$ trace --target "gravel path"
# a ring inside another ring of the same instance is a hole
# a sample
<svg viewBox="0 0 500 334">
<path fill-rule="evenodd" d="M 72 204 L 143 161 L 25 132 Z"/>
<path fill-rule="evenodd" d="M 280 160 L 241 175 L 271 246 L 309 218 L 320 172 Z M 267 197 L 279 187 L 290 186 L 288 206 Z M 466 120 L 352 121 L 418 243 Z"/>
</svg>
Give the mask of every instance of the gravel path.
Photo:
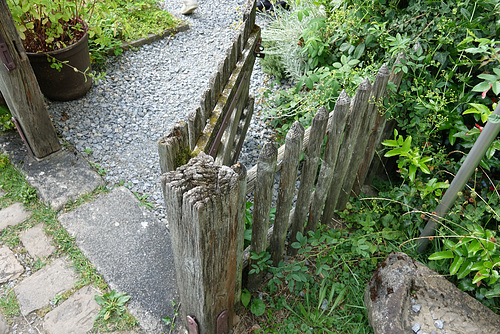
<svg viewBox="0 0 500 334">
<path fill-rule="evenodd" d="M 199 0 L 199 8 L 190 16 L 180 15 L 181 0 L 165 0 L 164 9 L 189 23 L 190 30 L 142 47 L 136 51 L 127 51 L 120 57 L 110 58 L 106 64 L 106 77 L 97 83 L 83 99 L 67 102 L 50 102 L 49 112 L 59 133 L 80 152 L 88 155 L 88 159 L 107 171 L 104 179 L 111 185 L 123 183 L 142 196 L 148 196 L 148 201 L 154 204 L 154 211 L 160 219 L 165 221 L 163 196 L 161 191 L 157 141 L 179 120 L 187 120 L 188 113 L 197 107 L 202 93 L 206 90 L 210 76 L 225 53 L 242 19 L 242 14 L 247 0 Z M 242 154 L 241 160 L 248 168 L 252 166 L 265 139 L 272 134 L 258 114 L 261 106 L 257 104 L 256 110 Z M 252 80 L 251 93 L 257 97 L 267 78 L 261 71 L 257 60 Z"/>
</svg>

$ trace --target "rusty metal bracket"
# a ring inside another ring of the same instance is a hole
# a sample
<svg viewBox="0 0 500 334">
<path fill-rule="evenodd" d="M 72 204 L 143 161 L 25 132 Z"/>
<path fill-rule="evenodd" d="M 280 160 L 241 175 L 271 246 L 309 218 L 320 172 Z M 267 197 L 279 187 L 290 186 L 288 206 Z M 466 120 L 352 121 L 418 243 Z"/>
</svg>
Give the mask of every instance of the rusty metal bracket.
<svg viewBox="0 0 500 334">
<path fill-rule="evenodd" d="M 262 39 L 263 38 L 259 38 L 259 39 L 255 47 L 254 51 L 254 55 L 259 58 L 265 58 L 265 54 L 262 52 L 264 49 L 265 48 L 261 45 Z"/>
<path fill-rule="evenodd" d="M 10 71 L 16 68 L 16 66 L 10 53 L 4 38 L 0 32 L 0 57 L 7 71 Z"/>
<path fill-rule="evenodd" d="M 229 311 L 225 310 L 221 312 L 217 319 L 217 333 L 215 334 L 228 334 L 228 312 Z"/>
<path fill-rule="evenodd" d="M 188 333 L 191 334 L 199 334 L 198 324 L 197 324 L 194 316 L 192 317 L 188 315 L 187 317 L 188 329 Z"/>
</svg>

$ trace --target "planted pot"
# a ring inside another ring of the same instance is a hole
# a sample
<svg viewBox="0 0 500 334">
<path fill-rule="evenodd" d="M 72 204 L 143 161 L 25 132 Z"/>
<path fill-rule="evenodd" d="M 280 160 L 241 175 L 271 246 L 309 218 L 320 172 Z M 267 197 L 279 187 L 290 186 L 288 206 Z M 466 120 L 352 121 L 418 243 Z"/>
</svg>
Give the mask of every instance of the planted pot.
<svg viewBox="0 0 500 334">
<path fill-rule="evenodd" d="M 91 65 L 88 44 L 88 35 L 86 32 L 83 37 L 75 43 L 65 48 L 47 52 L 39 52 L 35 53 L 27 52 L 28 57 L 42 92 L 46 97 L 52 100 L 65 101 L 77 99 L 84 96 L 90 89 L 92 85 L 92 80 L 88 75 L 91 71 Z M 63 65 L 60 70 L 50 67 L 53 62 Z"/>
</svg>

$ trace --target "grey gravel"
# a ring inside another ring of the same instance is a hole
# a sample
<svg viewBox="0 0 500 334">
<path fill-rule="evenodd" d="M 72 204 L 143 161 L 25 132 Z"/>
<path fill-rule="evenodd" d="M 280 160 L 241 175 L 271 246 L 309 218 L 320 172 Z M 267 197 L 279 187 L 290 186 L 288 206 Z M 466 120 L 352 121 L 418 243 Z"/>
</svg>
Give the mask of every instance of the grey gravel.
<svg viewBox="0 0 500 334">
<path fill-rule="evenodd" d="M 246 0 L 199 0 L 199 8 L 190 16 L 180 15 L 181 0 L 164 0 L 163 8 L 191 25 L 189 30 L 142 47 L 135 51 L 127 51 L 120 57 L 111 57 L 105 65 L 106 77 L 95 84 L 86 96 L 76 101 L 64 102 L 48 102 L 49 110 L 57 130 L 66 141 L 82 153 L 102 172 L 106 172 L 104 177 L 109 185 L 123 184 L 153 204 L 156 215 L 166 222 L 160 183 L 160 171 L 157 152 L 157 142 L 178 121 L 187 120 L 187 115 L 198 106 L 201 95 L 208 87 L 209 78 L 223 58 L 241 21 Z M 258 114 L 262 107 L 257 103 L 247 139 L 243 148 L 240 160 L 248 169 L 254 164 L 263 145 L 273 135 L 273 131 L 266 127 L 264 118 Z M 261 71 L 257 60 L 253 73 L 250 93 L 255 95 L 257 101 L 269 78 Z M 257 22 L 265 23 L 263 18 L 257 18 Z"/>
<path fill-rule="evenodd" d="M 439 329 L 443 329 L 443 321 L 441 320 L 436 320 L 434 323 L 435 327 Z"/>
<path fill-rule="evenodd" d="M 417 305 L 412 305 L 412 310 L 416 313 L 418 313 L 420 310 L 422 306 L 419 304 L 415 304 Z"/>
<path fill-rule="evenodd" d="M 415 323 L 412 328 L 412 330 L 416 333 L 418 333 L 421 327 L 422 326 L 418 323 Z"/>
</svg>

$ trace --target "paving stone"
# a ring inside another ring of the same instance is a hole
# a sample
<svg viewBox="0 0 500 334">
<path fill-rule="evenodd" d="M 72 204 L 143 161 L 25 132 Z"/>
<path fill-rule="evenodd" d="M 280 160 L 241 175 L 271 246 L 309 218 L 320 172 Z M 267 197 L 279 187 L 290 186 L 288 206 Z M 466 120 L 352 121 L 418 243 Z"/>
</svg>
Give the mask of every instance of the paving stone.
<svg viewBox="0 0 500 334">
<path fill-rule="evenodd" d="M 59 210 L 71 199 L 76 199 L 82 195 L 93 191 L 99 186 L 104 184 L 102 177 L 96 172 L 92 168 L 79 152 L 72 152 L 63 149 L 48 156 L 40 160 L 36 160 L 28 155 L 18 133 L 1 135 L 0 138 L 0 149 L 10 156 L 9 158 L 14 165 L 19 166 L 25 176 L 28 183 L 35 188 L 37 188 L 37 194 L 42 201 L 49 204 L 53 210 Z"/>
<path fill-rule="evenodd" d="M 26 220 L 31 214 L 31 212 L 27 211 L 24 207 L 22 203 L 15 203 L 10 206 L 1 210 L 0 211 L 0 230 L 12 225 L 16 225 Z"/>
<path fill-rule="evenodd" d="M 87 286 L 77 291 L 69 298 L 60 305 L 46 315 L 44 319 L 44 329 L 47 330 L 47 334 L 84 334 L 93 328 L 94 319 L 97 315 L 100 307 L 96 302 L 94 298 L 96 291 L 89 286 Z"/>
<path fill-rule="evenodd" d="M 10 333 L 10 329 L 3 315 L 0 312 L 0 334 L 6 334 Z"/>
<path fill-rule="evenodd" d="M 50 300 L 60 293 L 63 293 L 71 289 L 77 281 L 77 277 L 74 271 L 70 268 L 70 264 L 65 260 L 59 258 L 47 266 L 41 269 L 31 276 L 25 279 L 14 289 L 23 315 L 26 315 L 35 310 L 37 310 L 49 304 Z"/>
<path fill-rule="evenodd" d="M 51 239 L 47 236 L 43 230 L 43 224 L 39 224 L 29 229 L 20 237 L 21 241 L 28 252 L 33 258 L 40 258 L 47 257 L 57 249 L 50 243 Z"/>
<path fill-rule="evenodd" d="M 174 310 L 171 304 L 172 300 L 179 300 L 176 286 L 175 271 L 171 246 L 170 236 L 166 227 L 150 212 L 143 209 L 134 194 L 124 186 L 113 189 L 110 193 L 99 196 L 95 201 L 84 204 L 58 218 L 61 223 L 71 235 L 76 237 L 76 242 L 79 248 L 93 264 L 109 285 L 111 289 L 127 293 L 132 297 L 127 305 L 130 311 L 138 320 L 142 328 L 148 333 L 157 334 L 169 331 L 160 319 L 164 316 L 174 317 Z"/>
<path fill-rule="evenodd" d="M 15 257 L 13 252 L 7 247 L 0 247 L 0 283 L 4 283 L 10 280 L 16 279 L 18 277 L 24 272 L 23 266 L 19 263 Z"/>
</svg>

